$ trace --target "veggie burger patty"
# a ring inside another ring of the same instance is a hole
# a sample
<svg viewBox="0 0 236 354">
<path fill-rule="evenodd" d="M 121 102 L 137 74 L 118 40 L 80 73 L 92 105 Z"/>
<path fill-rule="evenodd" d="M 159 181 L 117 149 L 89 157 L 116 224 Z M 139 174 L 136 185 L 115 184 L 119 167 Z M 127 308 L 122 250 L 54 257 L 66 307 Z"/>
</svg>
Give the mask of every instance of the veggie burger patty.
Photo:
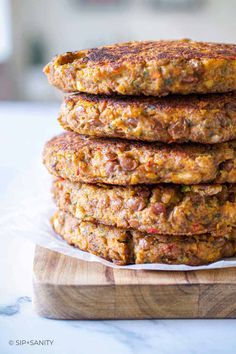
<svg viewBox="0 0 236 354">
<path fill-rule="evenodd" d="M 130 229 L 134 229 L 151 234 L 181 234 L 185 235 L 209 233 L 216 235 L 222 235 L 231 229 L 236 225 L 236 186 L 232 185 L 204 185 L 180 186 L 172 185 L 138 186 L 125 187 L 119 186 L 97 185 L 78 183 L 73 183 L 67 180 L 59 179 L 54 181 L 52 190 L 54 199 L 59 209 L 69 212 L 74 216 L 83 221 L 89 221 L 102 223 L 108 225 Z"/>
<path fill-rule="evenodd" d="M 74 131 L 81 134 L 99 137 L 104 137 L 121 138 L 145 141 L 157 141 L 165 143 L 180 142 L 192 142 L 210 144 L 236 139 L 236 94 L 234 93 L 204 95 L 170 96 L 161 98 L 147 97 L 118 96 L 90 95 L 81 93 L 64 98 L 59 118 L 60 125 L 65 129 Z"/>
<path fill-rule="evenodd" d="M 170 93 L 179 94 L 224 92 L 236 90 L 236 45 L 230 44 L 196 42 L 189 40 L 162 40 L 156 41 L 130 42 L 67 53 L 56 57 L 43 69 L 50 83 L 66 92 L 74 92 L 78 91 L 95 94 L 110 94 L 115 93 L 125 95 L 139 95 L 162 96 Z"/>
<path fill-rule="evenodd" d="M 84 251 L 89 252 L 120 265 L 136 263 L 159 263 L 197 265 L 205 264 L 216 261 L 224 257 L 229 257 L 236 254 L 236 234 L 235 229 L 221 237 L 216 238 L 206 234 L 204 235 L 187 237 L 181 236 L 154 235 L 144 234 L 137 231 L 130 231 L 100 224 L 80 221 L 69 214 L 59 210 L 54 215 L 51 220 L 54 231 L 63 237 L 68 243 L 77 247 Z"/>
<path fill-rule="evenodd" d="M 197 184 L 212 181 L 222 183 L 226 182 L 231 183 L 236 182 L 236 142 L 226 143 L 204 146 L 205 145 L 178 144 L 169 146 L 155 143 L 132 142 L 115 139 L 95 139 L 88 137 L 82 136 L 72 132 L 67 132 L 53 138 L 45 145 L 43 157 L 44 162 L 50 173 L 56 176 L 69 179 L 74 182 L 103 183 L 120 185 L 151 184 L 156 183 Z"/>
</svg>

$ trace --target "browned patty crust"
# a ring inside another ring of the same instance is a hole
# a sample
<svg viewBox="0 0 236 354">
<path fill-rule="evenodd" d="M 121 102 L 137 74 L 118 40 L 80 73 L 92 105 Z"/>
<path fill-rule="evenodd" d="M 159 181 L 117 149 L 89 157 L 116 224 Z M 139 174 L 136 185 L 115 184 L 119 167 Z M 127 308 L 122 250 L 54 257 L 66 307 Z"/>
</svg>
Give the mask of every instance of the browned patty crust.
<svg viewBox="0 0 236 354">
<path fill-rule="evenodd" d="M 170 41 L 163 40 L 159 41 L 129 42 L 74 52 L 69 52 L 56 57 L 43 69 L 50 83 L 66 92 L 74 92 L 78 91 L 95 94 L 108 94 L 116 93 L 124 95 L 133 95 L 162 96 L 170 93 L 179 94 L 224 92 L 236 90 L 236 45 L 231 44 L 195 42 L 188 40 L 174 40 Z"/>
<path fill-rule="evenodd" d="M 165 185 L 151 186 L 135 186 L 129 187 L 85 184 L 83 183 L 73 183 L 67 180 L 60 179 L 54 181 L 52 191 L 54 199 L 58 207 L 63 210 L 70 213 L 80 220 L 96 222 L 127 229 L 134 229 L 151 234 L 160 234 L 185 235 L 211 233 L 217 236 L 223 235 L 234 227 L 236 227 L 236 187 L 233 185 L 208 185 L 186 186 Z"/>
<path fill-rule="evenodd" d="M 59 119 L 60 124 L 64 129 L 74 131 L 81 134 L 98 137 L 104 137 L 121 138 L 148 141 L 157 141 L 166 143 L 179 142 L 195 142 L 199 143 L 212 144 L 236 139 L 236 93 L 204 95 L 200 96 L 193 95 L 183 96 L 169 96 L 164 98 L 144 97 L 137 97 L 101 96 L 82 94 L 73 95 L 65 98 L 61 108 Z"/>
<path fill-rule="evenodd" d="M 226 236 L 216 238 L 206 234 L 201 236 L 183 237 L 161 235 L 156 236 L 145 234 L 135 231 L 131 231 L 89 222 L 82 222 L 73 217 L 69 214 L 59 210 L 54 215 L 51 222 L 55 232 L 62 236 L 69 244 L 77 247 L 84 251 L 89 252 L 115 263 L 121 265 L 136 263 L 154 263 L 183 264 L 195 266 L 210 263 L 218 260 L 224 257 L 229 257 L 236 254 L 236 234 L 235 229 L 225 235 Z"/>
<path fill-rule="evenodd" d="M 79 135 L 71 132 L 68 132 L 52 138 L 45 146 L 43 157 L 44 162 L 50 173 L 56 176 L 69 179 L 74 182 L 101 183 L 125 185 L 164 183 L 187 184 L 197 184 L 212 181 L 216 181 L 222 183 L 227 182 L 232 183 L 236 182 L 236 168 L 235 164 L 236 146 L 235 142 L 210 145 L 194 145 L 188 144 L 166 146 L 161 144 L 153 143 L 130 142 L 121 140 L 109 139 L 95 139 Z"/>
</svg>

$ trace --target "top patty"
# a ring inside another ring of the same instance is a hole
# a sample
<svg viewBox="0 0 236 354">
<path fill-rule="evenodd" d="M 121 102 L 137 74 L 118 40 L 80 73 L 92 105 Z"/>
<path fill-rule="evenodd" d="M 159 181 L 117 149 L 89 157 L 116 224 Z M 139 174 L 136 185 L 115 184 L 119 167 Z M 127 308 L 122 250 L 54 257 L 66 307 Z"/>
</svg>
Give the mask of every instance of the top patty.
<svg viewBox="0 0 236 354">
<path fill-rule="evenodd" d="M 44 69 L 50 83 L 66 92 L 73 92 L 77 91 L 98 94 L 107 94 L 116 93 L 124 95 L 146 95 L 159 96 L 171 93 L 187 94 L 192 93 L 200 93 L 223 92 L 236 90 L 236 45 L 227 44 L 196 42 L 188 40 L 179 40 L 163 41 L 129 42 L 74 52 L 69 52 L 55 57 Z"/>
<path fill-rule="evenodd" d="M 170 96 L 163 98 L 127 96 L 111 96 L 91 95 L 80 93 L 65 98 L 61 108 L 59 122 L 64 129 L 71 130 L 81 134 L 100 137 L 112 137 L 148 141 L 158 141 L 167 143 L 176 142 L 194 142 L 210 144 L 236 139 L 236 93 L 231 93 L 204 95 Z"/>
<path fill-rule="evenodd" d="M 102 183 L 122 185 L 146 184 L 159 183 L 195 184 L 213 181 L 219 183 L 223 183 L 227 182 L 232 183 L 236 183 L 236 142 L 218 144 L 205 146 L 189 144 L 175 145 L 168 146 L 158 143 L 143 143 L 131 141 L 130 142 L 116 139 L 94 139 L 76 134 L 77 133 L 68 132 L 53 138 L 46 145 L 44 151 L 44 162 L 49 171 L 56 176 L 69 179 L 74 182 Z"/>
</svg>

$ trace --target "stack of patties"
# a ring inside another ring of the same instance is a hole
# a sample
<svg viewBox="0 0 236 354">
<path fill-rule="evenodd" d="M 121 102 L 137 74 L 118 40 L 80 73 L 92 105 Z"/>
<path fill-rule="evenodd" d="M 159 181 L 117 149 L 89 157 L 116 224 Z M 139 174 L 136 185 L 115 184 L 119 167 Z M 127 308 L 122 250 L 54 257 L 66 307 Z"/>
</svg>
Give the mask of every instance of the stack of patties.
<svg viewBox="0 0 236 354">
<path fill-rule="evenodd" d="M 61 124 L 68 132 L 54 138 L 45 145 L 44 162 L 50 173 L 57 177 L 53 183 L 53 197 L 59 209 L 52 218 L 53 229 L 70 244 L 121 265 L 136 263 L 159 263 L 201 265 L 236 254 L 236 139 L 236 64 L 236 45 L 202 43 L 186 40 L 173 41 L 132 42 L 63 54 L 55 58 L 44 68 L 50 83 L 70 95 L 64 99 L 59 119 Z"/>
</svg>

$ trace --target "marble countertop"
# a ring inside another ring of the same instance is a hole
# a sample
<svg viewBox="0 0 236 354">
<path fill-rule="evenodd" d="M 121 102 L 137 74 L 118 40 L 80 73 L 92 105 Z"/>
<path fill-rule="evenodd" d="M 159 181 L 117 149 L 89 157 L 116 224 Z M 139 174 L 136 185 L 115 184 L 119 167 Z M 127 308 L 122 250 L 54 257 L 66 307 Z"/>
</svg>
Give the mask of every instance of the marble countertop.
<svg viewBox="0 0 236 354">
<path fill-rule="evenodd" d="M 236 320 L 156 320 L 134 321 L 58 321 L 41 318 L 34 312 L 32 304 L 32 265 L 34 253 L 34 245 L 28 240 L 23 239 L 20 235 L 10 238 L 0 230 L 1 235 L 0 264 L 0 354 L 17 353 L 22 353 L 26 354 L 39 353 L 61 354 L 70 353 L 88 354 L 92 353 L 113 354 L 138 354 L 155 353 L 162 354 L 229 353 L 235 353 L 236 349 Z M 0 135 L 1 140 L 0 167 L 0 208 L 4 208 L 7 203 L 12 203 L 8 199 L 10 185 L 18 175 L 34 161 L 35 156 L 39 156 L 40 152 L 45 141 L 60 131 L 56 118 L 59 104 L 46 105 L 19 103 L 0 103 L 0 122 L 1 126 Z"/>
</svg>

